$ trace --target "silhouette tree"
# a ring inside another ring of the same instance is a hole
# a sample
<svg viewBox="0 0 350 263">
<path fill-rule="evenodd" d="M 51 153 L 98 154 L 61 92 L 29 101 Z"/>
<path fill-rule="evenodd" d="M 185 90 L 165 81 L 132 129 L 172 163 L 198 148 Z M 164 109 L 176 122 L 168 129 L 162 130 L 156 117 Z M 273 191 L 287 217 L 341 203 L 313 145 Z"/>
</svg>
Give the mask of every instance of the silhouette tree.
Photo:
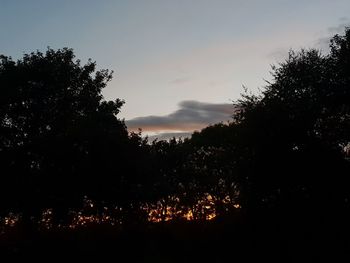
<svg viewBox="0 0 350 263">
<path fill-rule="evenodd" d="M 214 213 L 219 216 L 235 209 L 239 203 L 242 213 L 264 214 L 268 211 L 289 218 L 296 214 L 307 213 L 311 216 L 326 216 L 323 212 L 326 207 L 332 211 L 331 215 L 346 213 L 349 208 L 349 160 L 346 154 L 350 140 L 350 29 L 346 29 L 344 36 L 335 36 L 331 41 L 331 51 L 327 56 L 314 49 L 297 52 L 291 51 L 287 60 L 272 68 L 273 79 L 259 95 L 244 94 L 236 106 L 237 110 L 230 124 L 217 124 L 194 133 L 190 139 L 149 142 L 141 137 L 141 133 L 128 133 L 124 122 L 116 117 L 124 101 L 105 101 L 101 92 L 113 75 L 107 70 L 96 71 L 96 64 L 90 60 L 82 66 L 71 49 L 47 50 L 45 54 L 38 52 L 28 54 L 16 62 L 5 56 L 0 56 L 0 86 L 2 93 L 0 100 L 0 158 L 2 190 L 0 194 L 0 209 L 2 215 L 12 212 L 21 214 L 24 219 L 39 218 L 44 211 L 50 210 L 57 223 L 68 219 L 69 210 L 102 217 L 105 212 L 117 218 L 118 222 L 127 223 L 144 222 L 152 213 L 160 221 L 192 215 L 193 219 L 207 219 Z"/>
<path fill-rule="evenodd" d="M 27 217 L 34 216 L 39 216 L 43 208 L 53 207 L 55 212 L 77 206 L 82 199 L 84 195 L 98 196 L 109 193 L 116 184 L 117 178 L 115 163 L 122 163 L 121 152 L 128 140 L 128 135 L 124 122 L 115 118 L 124 102 L 118 99 L 114 101 L 104 101 L 101 92 L 113 75 L 107 70 L 95 70 L 96 64 L 90 60 L 85 65 L 81 65 L 79 60 L 75 60 L 73 50 L 66 48 L 55 51 L 49 48 L 45 54 L 38 52 L 24 55 L 22 59 L 13 62 L 12 57 L 0 56 L 0 85 L 1 89 L 0 108 L 0 150 L 2 191 L 0 191 L 1 213 L 16 211 Z"/>
<path fill-rule="evenodd" d="M 294 208 L 303 206 L 317 208 L 321 211 L 325 207 L 345 206 L 348 194 L 342 185 L 348 185 L 348 177 L 345 172 L 348 165 L 345 161 L 343 151 L 349 140 L 349 69 L 349 28 L 344 37 L 336 36 L 331 40 L 331 53 L 325 56 L 316 50 L 303 50 L 299 52 L 290 52 L 288 59 L 277 67 L 273 67 L 273 81 L 267 85 L 260 96 L 246 95 L 240 102 L 241 113 L 235 117 L 235 122 L 239 131 L 239 138 L 245 143 L 245 147 L 249 150 L 246 158 L 252 161 L 248 164 L 251 168 L 250 173 L 245 173 L 244 177 L 249 178 L 246 185 L 251 207 L 286 207 L 293 206 Z"/>
</svg>

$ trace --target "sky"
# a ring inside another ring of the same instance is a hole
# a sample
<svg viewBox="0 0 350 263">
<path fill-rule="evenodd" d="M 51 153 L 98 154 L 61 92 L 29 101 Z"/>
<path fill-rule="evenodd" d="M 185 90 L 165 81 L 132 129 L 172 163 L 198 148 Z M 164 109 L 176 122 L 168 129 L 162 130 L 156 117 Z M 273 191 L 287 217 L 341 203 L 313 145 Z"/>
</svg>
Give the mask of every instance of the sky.
<svg viewBox="0 0 350 263">
<path fill-rule="evenodd" d="M 290 49 L 318 48 L 327 53 L 327 42 L 330 36 L 343 32 L 345 26 L 350 24 L 350 0 L 344 0 L 163 0 L 127 0 L 121 1 L 93 0 L 0 0 L 0 54 L 11 56 L 15 59 L 21 58 L 24 54 L 36 50 L 45 51 L 48 46 L 55 49 L 66 47 L 73 48 L 77 57 L 84 63 L 90 58 L 96 62 L 99 68 L 114 70 L 113 79 L 103 93 L 106 100 L 122 99 L 126 102 L 119 116 L 125 119 L 129 130 L 136 130 L 141 127 L 144 134 L 163 137 L 176 134 L 185 136 L 194 130 L 199 130 L 207 125 L 230 120 L 235 110 L 233 102 L 240 98 L 244 86 L 254 93 L 264 86 L 270 75 L 271 65 L 283 61 Z"/>
</svg>

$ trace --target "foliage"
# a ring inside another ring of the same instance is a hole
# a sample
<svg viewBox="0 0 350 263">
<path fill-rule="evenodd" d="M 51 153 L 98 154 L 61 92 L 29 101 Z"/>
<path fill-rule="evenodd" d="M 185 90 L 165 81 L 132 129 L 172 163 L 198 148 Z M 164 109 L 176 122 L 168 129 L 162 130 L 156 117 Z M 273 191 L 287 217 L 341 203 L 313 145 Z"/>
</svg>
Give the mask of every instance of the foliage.
<svg viewBox="0 0 350 263">
<path fill-rule="evenodd" d="M 90 60 L 85 66 L 75 59 L 72 49 L 53 50 L 49 48 L 45 54 L 38 52 L 28 54 L 16 62 L 5 56 L 0 57 L 0 86 L 2 93 L 0 100 L 0 164 L 2 168 L 1 180 L 4 187 L 0 193 L 1 215 L 25 218 L 44 218 L 45 224 L 52 226 L 49 217 L 62 223 L 77 222 L 82 226 L 87 223 L 106 222 L 124 225 L 149 221 L 186 220 L 206 220 L 240 213 L 250 219 L 268 212 L 291 219 L 296 214 L 303 214 L 330 219 L 332 215 L 346 213 L 349 208 L 350 193 L 348 189 L 349 182 L 350 104 L 350 29 L 346 29 L 344 37 L 336 35 L 331 41 L 331 53 L 325 56 L 316 50 L 291 51 L 287 60 L 272 68 L 273 81 L 269 82 L 259 95 L 243 94 L 236 106 L 239 110 L 229 124 L 217 124 L 196 132 L 188 139 L 150 142 L 139 133 L 128 133 L 125 124 L 117 116 L 123 104 L 123 100 L 105 101 L 101 92 L 113 75 L 107 70 L 96 71 L 96 64 Z M 328 214 L 324 213 L 325 208 L 333 212 Z"/>
<path fill-rule="evenodd" d="M 74 55 L 71 49 L 54 50 L 48 49 L 45 54 L 38 52 L 24 55 L 23 59 L 14 62 L 10 57 L 1 56 L 0 65 L 0 85 L 2 94 L 0 104 L 0 156 L 2 171 L 2 182 L 5 187 L 1 193 L 1 213 L 14 210 L 31 215 L 38 215 L 42 209 L 54 207 L 58 210 L 76 206 L 85 194 L 97 196 L 108 193 L 110 187 L 114 188 L 117 181 L 118 169 L 115 165 L 115 160 L 121 163 L 121 153 L 128 140 L 128 135 L 124 123 L 116 118 L 124 101 L 104 101 L 101 92 L 113 75 L 107 70 L 95 71 L 96 64 L 90 60 L 83 67 L 78 60 L 74 61 Z"/>
</svg>

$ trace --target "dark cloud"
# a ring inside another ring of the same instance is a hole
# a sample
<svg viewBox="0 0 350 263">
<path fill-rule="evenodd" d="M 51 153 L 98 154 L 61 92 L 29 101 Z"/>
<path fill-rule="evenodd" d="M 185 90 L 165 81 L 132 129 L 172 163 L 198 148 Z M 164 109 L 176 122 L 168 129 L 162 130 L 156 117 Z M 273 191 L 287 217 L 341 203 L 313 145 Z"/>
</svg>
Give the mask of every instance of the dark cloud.
<svg viewBox="0 0 350 263">
<path fill-rule="evenodd" d="M 140 128 L 146 132 L 171 131 L 178 131 L 187 132 L 201 129 L 211 124 L 230 121 L 235 111 L 235 106 L 232 104 L 220 104 L 206 103 L 195 101 L 183 101 L 179 103 L 179 109 L 169 115 L 161 116 L 153 116 L 139 117 L 126 121 L 126 125 L 130 131 L 134 131 Z"/>
</svg>

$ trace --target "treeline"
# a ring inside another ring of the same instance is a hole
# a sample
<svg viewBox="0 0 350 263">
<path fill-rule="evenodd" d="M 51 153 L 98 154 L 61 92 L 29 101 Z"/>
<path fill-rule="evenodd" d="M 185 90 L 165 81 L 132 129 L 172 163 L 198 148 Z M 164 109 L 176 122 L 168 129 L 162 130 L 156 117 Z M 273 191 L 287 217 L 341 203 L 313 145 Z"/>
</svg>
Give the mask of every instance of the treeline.
<svg viewBox="0 0 350 263">
<path fill-rule="evenodd" d="M 119 99 L 115 101 L 104 101 L 101 92 L 113 75 L 107 70 L 96 70 L 96 62 L 90 61 L 82 66 L 71 49 L 49 50 L 45 53 L 33 52 L 16 61 L 6 56 L 0 56 L 0 164 L 1 170 L 0 211 L 3 224 L 13 224 L 18 221 L 24 224 L 48 227 L 77 225 L 91 223 L 125 224 L 155 222 L 170 220 L 205 220 L 243 214 L 248 218 L 255 217 L 268 211 L 287 217 L 301 214 L 325 218 L 339 218 L 348 214 L 350 198 L 349 158 L 350 138 L 350 29 L 346 29 L 345 34 L 335 36 L 330 40 L 330 54 L 322 54 L 315 49 L 291 52 L 285 61 L 272 68 L 273 80 L 257 95 L 244 93 L 233 109 L 237 109 L 230 123 L 213 125 L 193 134 L 190 139 L 150 142 L 136 133 L 128 133 L 124 121 L 117 117 L 124 102 Z"/>
</svg>

